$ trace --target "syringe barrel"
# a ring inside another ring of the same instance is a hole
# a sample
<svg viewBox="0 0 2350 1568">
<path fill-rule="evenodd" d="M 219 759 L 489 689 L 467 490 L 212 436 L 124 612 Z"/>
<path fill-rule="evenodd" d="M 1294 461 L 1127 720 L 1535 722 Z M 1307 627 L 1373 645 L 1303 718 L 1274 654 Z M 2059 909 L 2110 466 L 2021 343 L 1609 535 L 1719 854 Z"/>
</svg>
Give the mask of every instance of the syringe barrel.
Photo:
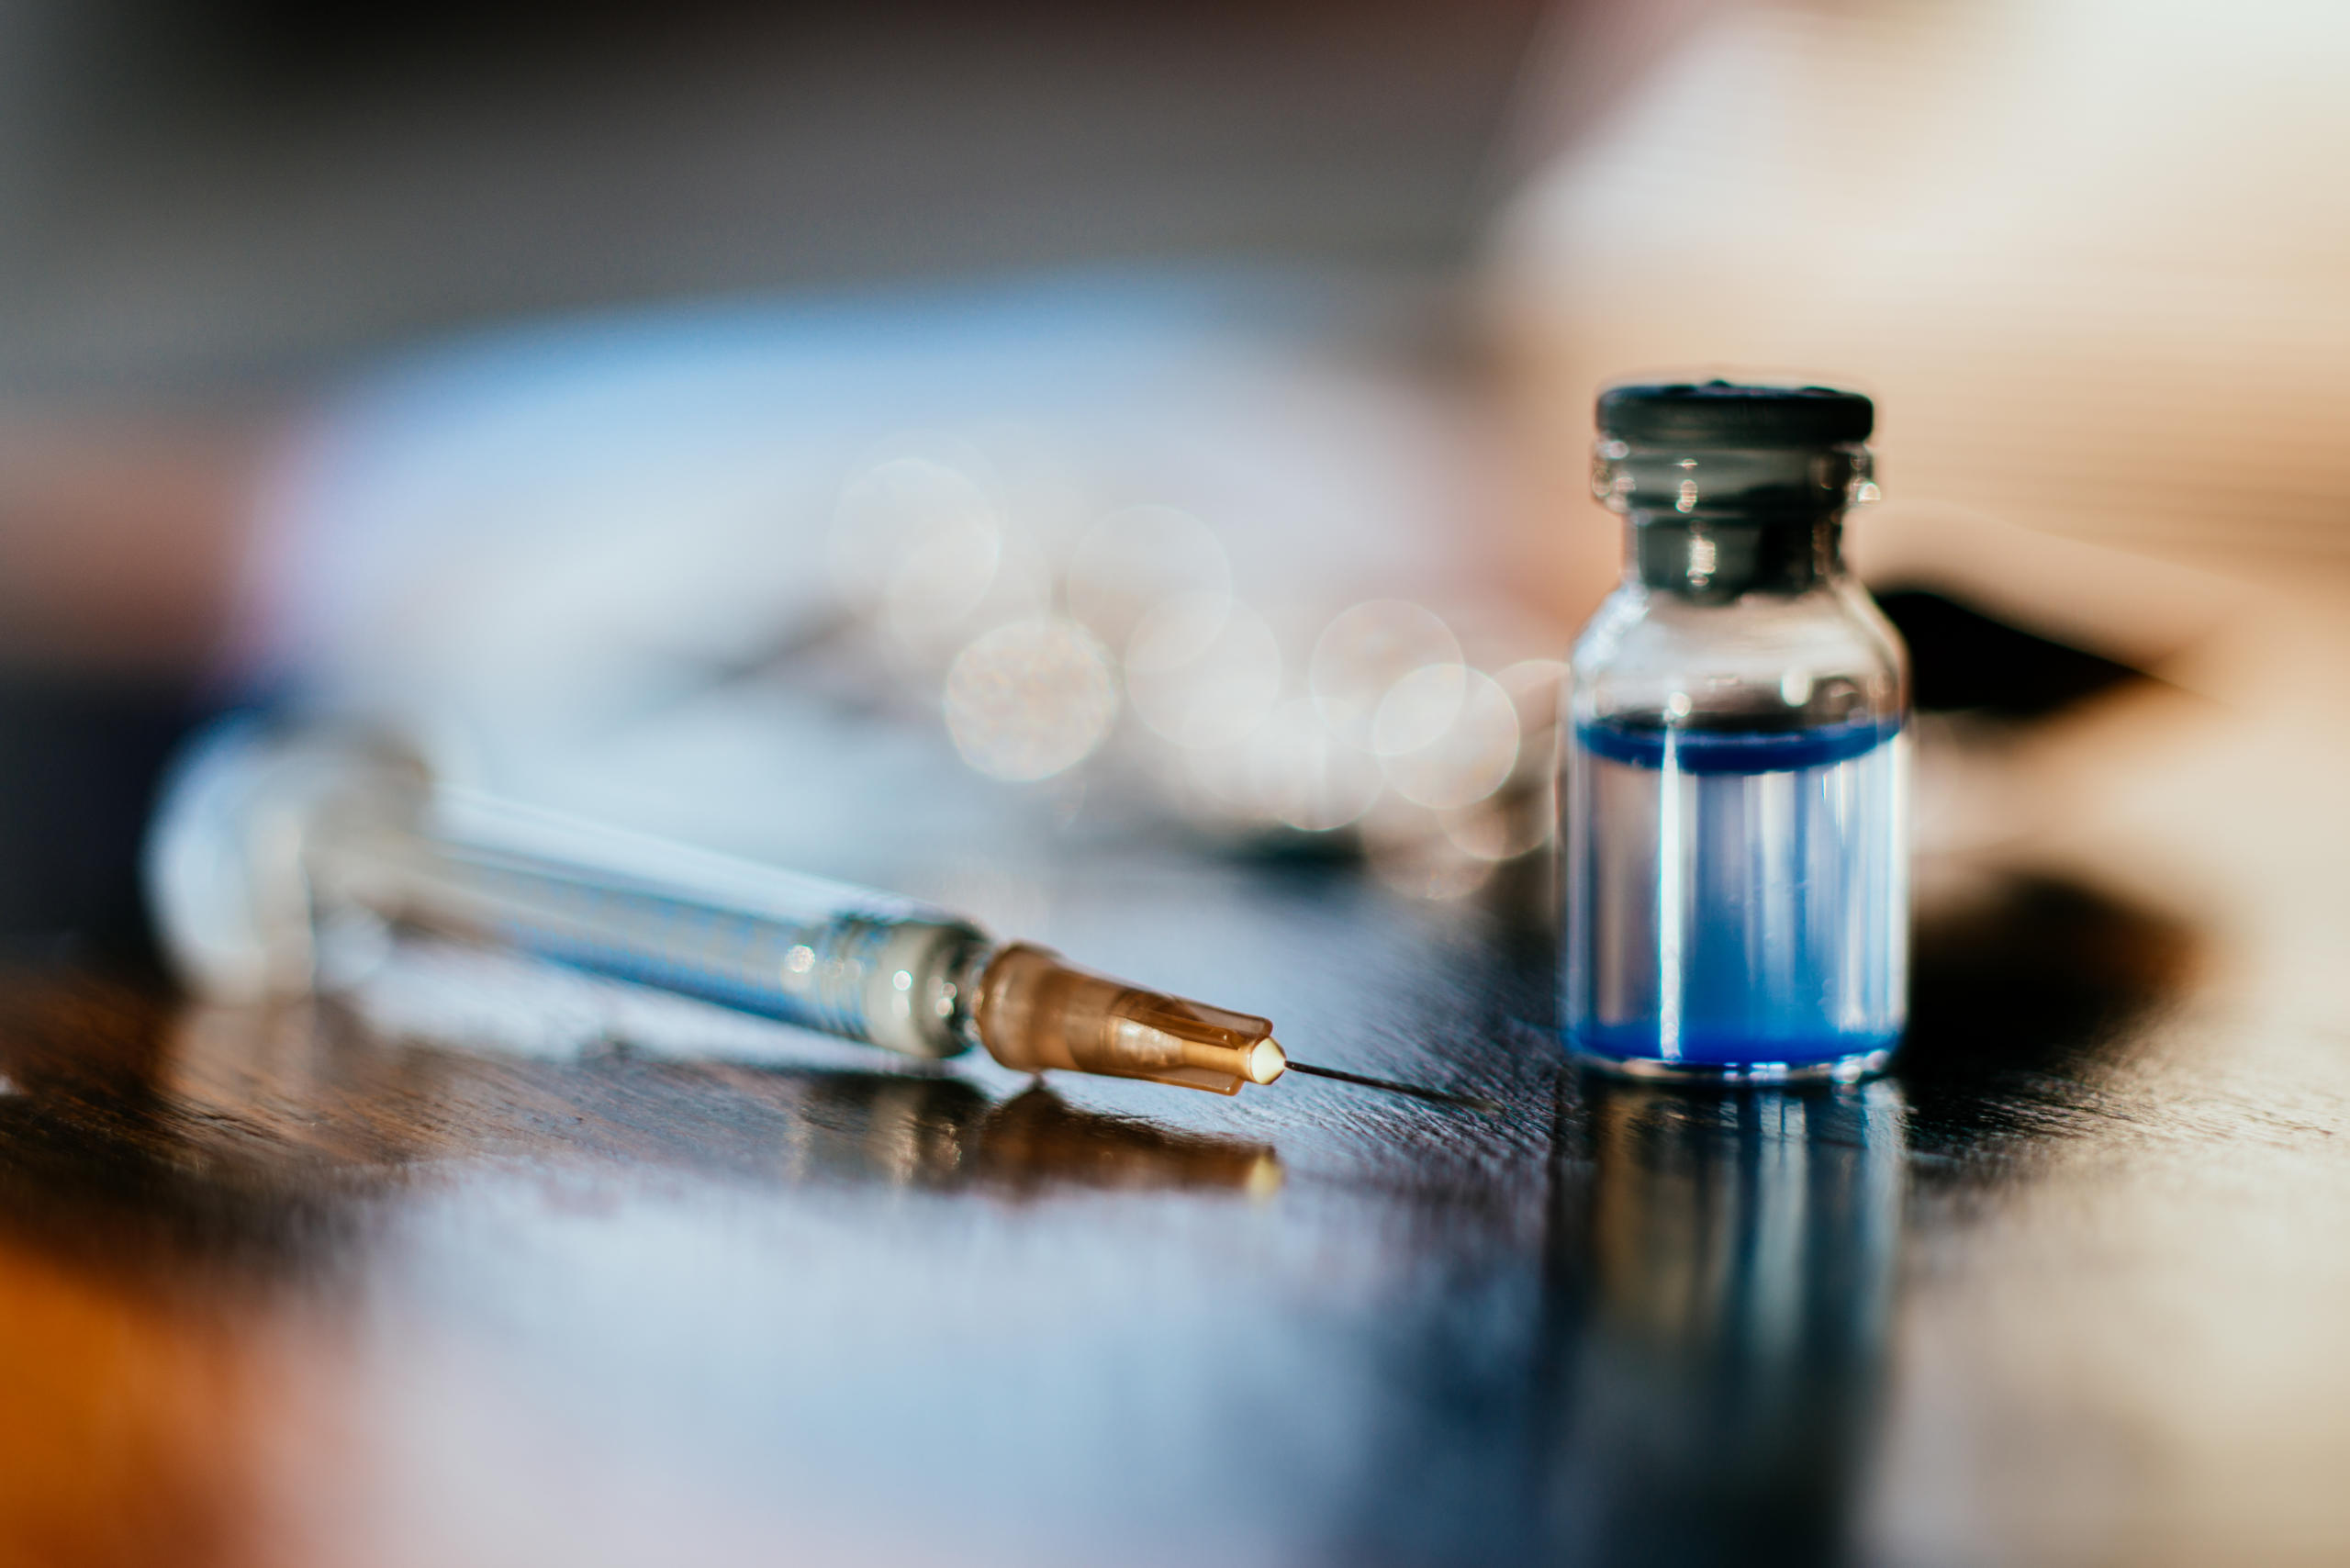
<svg viewBox="0 0 2350 1568">
<path fill-rule="evenodd" d="M 307 857 L 316 894 L 427 929 L 494 943 L 588 971 L 652 986 L 923 1058 L 946 1057 L 967 1047 L 958 1022 L 960 970 L 986 936 L 966 922 L 818 879 L 767 872 L 762 909 L 696 885 L 689 864 L 677 879 L 639 877 L 597 862 L 575 863 L 397 829 L 322 834 Z"/>
<path fill-rule="evenodd" d="M 968 1047 L 962 970 L 988 939 L 967 922 L 916 902 L 500 804 L 436 784 L 415 753 L 381 735 L 284 733 L 248 719 L 221 724 L 195 746 L 170 779 L 146 848 L 145 876 L 165 949 L 192 988 L 225 1001 L 302 991 L 318 980 L 314 938 L 322 918 L 351 910 L 500 946 L 919 1056 L 950 1056 Z"/>
</svg>

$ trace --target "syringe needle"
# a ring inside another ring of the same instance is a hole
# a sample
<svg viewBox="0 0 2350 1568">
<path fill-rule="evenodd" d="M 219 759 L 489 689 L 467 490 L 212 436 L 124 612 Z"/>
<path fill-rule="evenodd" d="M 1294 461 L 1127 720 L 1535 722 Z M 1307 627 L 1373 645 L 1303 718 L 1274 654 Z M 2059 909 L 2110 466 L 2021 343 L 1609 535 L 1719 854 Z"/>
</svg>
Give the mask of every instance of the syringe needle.
<svg viewBox="0 0 2350 1568">
<path fill-rule="evenodd" d="M 1245 1085 L 1270 1086 L 1288 1070 L 1492 1114 L 1502 1108 L 1492 1101 L 1292 1061 L 1271 1034 L 1271 1022 L 1078 969 L 1047 950 L 1014 943 L 989 956 L 976 985 L 975 1024 L 979 1041 L 999 1062 L 1021 1070 L 1065 1070 L 1143 1079 L 1235 1094 Z"/>
<path fill-rule="evenodd" d="M 148 844 L 145 864 L 170 951 L 191 982 L 217 996 L 249 998 L 317 983 L 314 944 L 319 914 L 345 908 L 447 935 L 487 943 L 923 1058 L 947 1058 L 977 1044 L 1003 1066 L 1025 1072 L 1060 1070 L 1130 1078 L 1227 1094 L 1272 1084 L 1288 1070 L 1443 1103 L 1494 1112 L 1485 1100 L 1287 1061 L 1270 1021 L 1080 969 L 1032 943 L 999 943 L 967 920 L 890 895 L 816 880 L 511 807 L 436 785 L 422 758 L 393 739 L 273 732 L 244 720 L 208 731 L 175 773 Z"/>
<path fill-rule="evenodd" d="M 1285 1063 L 1287 1070 L 1487 1113 L 1498 1113 L 1502 1108 L 1498 1103 L 1483 1097 L 1460 1094 L 1350 1072 L 1309 1065 L 1292 1058 Z"/>
</svg>

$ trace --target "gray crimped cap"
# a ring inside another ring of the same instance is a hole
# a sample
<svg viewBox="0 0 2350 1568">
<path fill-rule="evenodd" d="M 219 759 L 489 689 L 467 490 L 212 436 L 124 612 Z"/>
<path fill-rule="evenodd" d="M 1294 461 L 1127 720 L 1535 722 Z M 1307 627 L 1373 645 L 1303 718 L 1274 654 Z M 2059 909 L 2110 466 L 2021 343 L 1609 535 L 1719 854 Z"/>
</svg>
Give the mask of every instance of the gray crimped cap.
<svg viewBox="0 0 2350 1568">
<path fill-rule="evenodd" d="M 1874 405 L 1867 397 L 1849 390 L 1819 386 L 1783 386 L 1712 380 L 1618 384 L 1602 392 L 1597 402 L 1597 427 L 1605 436 L 1643 445 L 1751 448 L 1777 448 L 1829 445 L 1866 441 L 1874 427 Z"/>
</svg>

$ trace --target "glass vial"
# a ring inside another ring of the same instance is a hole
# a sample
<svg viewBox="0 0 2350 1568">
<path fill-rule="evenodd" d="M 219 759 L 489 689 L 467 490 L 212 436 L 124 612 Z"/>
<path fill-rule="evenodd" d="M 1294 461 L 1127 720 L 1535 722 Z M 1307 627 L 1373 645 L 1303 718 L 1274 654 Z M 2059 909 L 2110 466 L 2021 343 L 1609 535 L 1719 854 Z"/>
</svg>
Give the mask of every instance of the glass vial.
<svg viewBox="0 0 2350 1568">
<path fill-rule="evenodd" d="M 1625 576 L 1581 633 L 1572 653 L 1561 810 L 1566 867 L 1561 1021 L 1568 1049 L 1588 1062 L 1636 1075 L 1719 1081 L 1858 1079 L 1885 1066 L 1906 1024 L 1908 925 L 1908 662 L 1897 634 L 1841 563 L 1841 531 L 1848 505 L 1874 498 L 1868 448 L 1874 406 L 1851 391 L 1712 382 L 1617 386 L 1599 398 L 1595 493 L 1625 520 Z"/>
</svg>

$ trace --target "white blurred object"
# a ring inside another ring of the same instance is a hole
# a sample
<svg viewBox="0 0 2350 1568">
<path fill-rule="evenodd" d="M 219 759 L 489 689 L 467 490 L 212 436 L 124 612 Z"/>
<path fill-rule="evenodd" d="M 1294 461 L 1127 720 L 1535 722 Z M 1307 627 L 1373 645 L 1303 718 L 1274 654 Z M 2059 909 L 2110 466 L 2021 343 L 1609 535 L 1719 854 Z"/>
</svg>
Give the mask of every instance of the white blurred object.
<svg viewBox="0 0 2350 1568">
<path fill-rule="evenodd" d="M 1326 282 L 1061 280 L 984 294 L 834 307 L 703 309 L 547 327 L 451 350 L 357 386 L 322 423 L 282 487 L 252 601 L 254 666 L 302 704 L 464 739 L 448 765 L 509 796 L 843 874 L 877 876 L 877 845 L 913 863 L 961 840 L 1045 829 L 1085 798 L 1097 812 L 1182 815 L 1224 835 L 1338 830 L 1392 795 L 1383 832 L 1447 844 L 1437 812 L 1495 789 L 1517 739 L 1500 689 L 1467 667 L 1445 614 L 1518 624 L 1494 604 L 1481 539 L 1494 464 L 1461 408 L 1412 363 L 1371 352 L 1392 313 Z M 1370 734 L 1392 687 L 1428 665 L 1449 671 L 1450 705 L 1419 702 L 1384 771 Z M 1050 784 L 1029 812 L 979 780 Z"/>
<path fill-rule="evenodd" d="M 1341 740 L 1366 750 L 1378 750 L 1374 726 L 1381 706 L 1396 683 L 1424 666 L 1458 666 L 1461 655 L 1459 641 L 1443 621 L 1419 603 L 1390 599 L 1353 605 L 1332 621 L 1315 644 L 1310 676 L 1311 692 L 1329 730 Z"/>
<path fill-rule="evenodd" d="M 1379 708 L 1382 722 L 1397 710 L 1425 711 L 1440 707 L 1446 715 L 1440 725 L 1411 721 L 1390 727 L 1403 731 L 1405 743 L 1395 748 L 1377 747 L 1386 778 L 1401 798 L 1437 812 L 1455 811 L 1486 799 L 1509 778 L 1517 758 L 1521 735 L 1516 709 L 1507 692 L 1491 676 L 1458 666 L 1428 666 L 1398 682 Z"/>
<path fill-rule="evenodd" d="M 1230 596 L 1185 592 L 1160 601 L 1142 619 L 1127 646 L 1125 666 L 1129 694 L 1138 713 L 1158 734 L 1186 749 L 1211 750 L 1241 742 L 1261 726 L 1282 690 L 1283 662 L 1279 640 L 1262 615 Z"/>
<path fill-rule="evenodd" d="M 1046 778 L 1080 763 L 1102 744 L 1117 714 L 1118 694 L 1109 657 L 1091 634 L 1070 621 L 1040 618 L 1002 624 L 976 638 L 957 655 L 946 681 L 945 708 L 949 733 L 966 761 L 983 774 L 1011 782 Z"/>
<path fill-rule="evenodd" d="M 1073 549 L 1068 568 L 1067 597 L 1070 612 L 1110 646 L 1125 647 L 1143 619 L 1156 607 L 1180 595 L 1229 599 L 1233 576 L 1227 553 L 1213 529 L 1194 516 L 1168 506 L 1136 506 L 1111 512 L 1088 529 Z"/>
</svg>

